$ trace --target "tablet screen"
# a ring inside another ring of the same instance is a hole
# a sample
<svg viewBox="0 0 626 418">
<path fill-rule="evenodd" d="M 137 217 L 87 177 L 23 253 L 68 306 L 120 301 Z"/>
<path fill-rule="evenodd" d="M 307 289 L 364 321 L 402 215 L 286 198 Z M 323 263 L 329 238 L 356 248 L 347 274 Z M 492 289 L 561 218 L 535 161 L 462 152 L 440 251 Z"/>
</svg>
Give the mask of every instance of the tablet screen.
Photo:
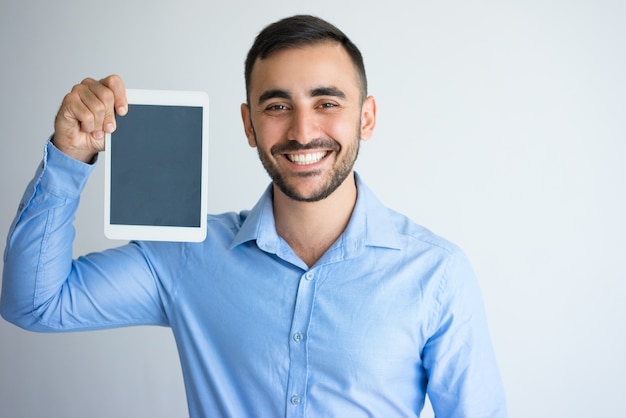
<svg viewBox="0 0 626 418">
<path fill-rule="evenodd" d="M 202 108 L 185 106 L 137 105 L 130 104 L 127 116 L 118 118 L 114 145 L 111 151 L 111 206 L 110 223 L 115 224 L 196 227 L 200 227 L 202 159 Z"/>
<path fill-rule="evenodd" d="M 116 118 L 117 127 L 107 145 L 107 201 L 105 231 L 110 238 L 118 238 L 183 241 L 197 241 L 204 237 L 205 217 L 204 193 L 206 164 L 204 160 L 206 144 L 204 140 L 206 107 L 194 105 L 180 105 L 130 102 L 126 116 Z M 141 101 L 136 96 L 132 101 Z"/>
</svg>

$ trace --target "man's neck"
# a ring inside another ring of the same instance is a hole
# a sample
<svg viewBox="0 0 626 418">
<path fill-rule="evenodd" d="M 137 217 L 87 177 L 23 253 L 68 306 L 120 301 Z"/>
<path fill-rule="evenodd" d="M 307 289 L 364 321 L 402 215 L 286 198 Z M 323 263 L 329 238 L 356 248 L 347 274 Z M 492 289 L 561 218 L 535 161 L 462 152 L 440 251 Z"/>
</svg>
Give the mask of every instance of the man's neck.
<svg viewBox="0 0 626 418">
<path fill-rule="evenodd" d="M 330 196 L 317 202 L 301 202 L 293 200 L 282 193 L 278 188 L 274 186 L 274 196 L 273 200 L 274 214 L 277 233 L 285 240 L 296 254 L 310 267 L 316 263 L 344 231 L 349 221 L 356 202 L 357 192 L 354 176 L 352 173 Z"/>
</svg>

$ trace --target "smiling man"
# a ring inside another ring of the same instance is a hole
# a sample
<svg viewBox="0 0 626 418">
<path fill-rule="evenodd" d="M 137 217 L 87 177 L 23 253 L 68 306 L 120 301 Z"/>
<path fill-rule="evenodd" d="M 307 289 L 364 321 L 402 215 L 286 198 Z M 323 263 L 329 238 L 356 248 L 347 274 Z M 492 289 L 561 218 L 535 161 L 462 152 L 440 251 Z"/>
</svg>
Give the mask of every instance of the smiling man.
<svg viewBox="0 0 626 418">
<path fill-rule="evenodd" d="M 201 243 L 139 242 L 72 260 L 72 222 L 79 196 L 102 146 L 104 133 L 115 130 L 115 114 L 124 115 L 128 111 L 123 79 L 112 75 L 100 81 L 85 79 L 65 97 L 56 118 L 54 135 L 47 145 L 43 162 L 25 194 L 9 234 L 0 307 L 3 317 L 26 329 L 44 332 L 87 330 L 146 324 L 170 326 L 177 341 L 191 417 L 419 417 L 428 393 L 437 417 L 506 417 L 504 396 L 477 281 L 464 254 L 454 245 L 382 205 L 353 170 L 361 141 L 372 137 L 376 120 L 376 102 L 368 93 L 361 52 L 338 28 L 312 16 L 293 16 L 269 25 L 257 37 L 246 59 L 247 102 L 240 107 L 246 137 L 273 181 L 252 211 L 208 216 L 207 239 Z"/>
<path fill-rule="evenodd" d="M 273 181 L 273 201 L 277 232 L 307 265 L 312 266 L 339 236 L 344 230 L 353 210 L 357 194 L 353 171 L 358 152 L 360 140 L 370 138 L 374 130 L 376 109 L 374 97 L 365 97 L 364 75 L 361 75 L 343 45 L 334 39 L 322 39 L 317 42 L 294 48 L 281 49 L 264 58 L 257 58 L 249 74 L 248 103 L 242 105 L 242 118 L 250 146 L 257 147 L 261 161 Z"/>
</svg>

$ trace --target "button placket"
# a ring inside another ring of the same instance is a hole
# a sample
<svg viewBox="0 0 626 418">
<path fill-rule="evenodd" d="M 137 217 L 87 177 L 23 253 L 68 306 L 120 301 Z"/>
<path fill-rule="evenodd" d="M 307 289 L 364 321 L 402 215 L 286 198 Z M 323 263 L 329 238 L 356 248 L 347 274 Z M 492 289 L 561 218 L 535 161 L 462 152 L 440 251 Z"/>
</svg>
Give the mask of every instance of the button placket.
<svg viewBox="0 0 626 418">
<path fill-rule="evenodd" d="M 304 272 L 300 277 L 295 306 L 291 327 L 291 336 L 289 344 L 290 360 L 287 401 L 291 406 L 287 415 L 290 417 L 298 417 L 303 416 L 306 390 L 308 379 L 308 346 L 306 337 L 308 332 L 315 297 L 316 285 L 315 277 L 317 272 L 311 270 Z"/>
</svg>

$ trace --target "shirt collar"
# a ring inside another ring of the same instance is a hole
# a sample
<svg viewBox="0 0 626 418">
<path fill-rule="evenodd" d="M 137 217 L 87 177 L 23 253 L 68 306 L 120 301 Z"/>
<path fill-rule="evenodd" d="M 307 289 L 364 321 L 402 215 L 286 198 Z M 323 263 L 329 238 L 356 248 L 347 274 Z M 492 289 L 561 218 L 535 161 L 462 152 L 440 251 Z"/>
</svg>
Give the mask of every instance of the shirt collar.
<svg viewBox="0 0 626 418">
<path fill-rule="evenodd" d="M 358 193 L 356 204 L 349 223 L 346 229 L 337 241 L 329 250 L 327 255 L 333 258 L 350 258 L 359 254 L 365 246 L 373 246 L 394 249 L 401 249 L 400 239 L 389 209 L 382 204 L 365 184 L 356 172 L 355 179 Z M 256 240 L 257 245 L 264 251 L 277 254 L 281 251 L 283 241 L 276 233 L 272 202 L 272 185 L 270 184 L 254 207 L 249 212 L 239 231 L 234 238 L 230 247 L 233 248 L 243 243 Z"/>
</svg>

